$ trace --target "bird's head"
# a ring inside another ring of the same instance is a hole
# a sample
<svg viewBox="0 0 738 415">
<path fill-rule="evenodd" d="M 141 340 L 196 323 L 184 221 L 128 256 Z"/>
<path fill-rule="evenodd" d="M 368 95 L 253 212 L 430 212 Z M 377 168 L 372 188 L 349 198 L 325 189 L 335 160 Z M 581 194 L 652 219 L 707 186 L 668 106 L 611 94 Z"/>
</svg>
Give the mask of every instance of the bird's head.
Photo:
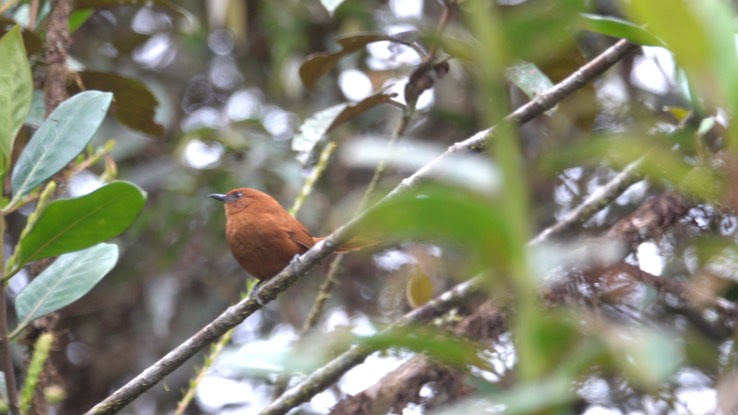
<svg viewBox="0 0 738 415">
<path fill-rule="evenodd" d="M 273 203 L 278 204 L 272 197 L 255 189 L 247 188 L 238 188 L 230 191 L 225 194 L 210 194 L 209 197 L 224 202 L 225 206 L 226 215 L 229 216 L 236 214 L 243 211 L 255 203 L 265 204 L 269 205 Z"/>
</svg>

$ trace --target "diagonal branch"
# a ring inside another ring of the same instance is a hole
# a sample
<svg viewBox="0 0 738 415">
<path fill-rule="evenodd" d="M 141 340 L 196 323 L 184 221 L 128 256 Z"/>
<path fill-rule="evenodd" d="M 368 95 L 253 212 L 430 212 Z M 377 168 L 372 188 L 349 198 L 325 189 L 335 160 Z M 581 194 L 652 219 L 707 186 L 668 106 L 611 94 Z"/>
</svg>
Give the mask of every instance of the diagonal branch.
<svg viewBox="0 0 738 415">
<path fill-rule="evenodd" d="M 357 216 L 300 257 L 300 262 L 284 270 L 260 288 L 258 299 L 246 299 L 229 308 L 216 319 L 90 410 L 86 414 L 114 414 L 161 380 L 191 357 L 231 328 L 236 326 L 266 303 L 272 300 L 348 240 L 351 234 L 365 214 Z M 639 46 L 621 40 L 549 90 L 507 116 L 504 122 L 525 123 L 553 107 L 560 101 L 600 75 Z M 389 194 L 370 210 L 414 186 L 442 161 L 451 154 L 483 148 L 494 128 L 490 128 L 452 146 L 442 155 L 407 178 Z M 454 298 L 462 300 L 470 293 L 477 280 L 473 279 L 457 286 L 437 299 L 403 317 L 398 324 L 426 322 L 435 315 L 433 307 L 456 302 Z M 290 390 L 266 409 L 274 413 L 283 413 L 293 406 L 296 395 L 303 400 L 310 394 L 295 394 L 297 387 Z M 359 364 L 371 351 L 353 348 L 344 355 L 347 363 Z M 311 389 L 322 390 L 330 384 L 329 380 L 343 373 L 344 369 L 334 372 Z M 329 370 L 322 370 L 311 375 L 310 379 L 326 374 Z M 307 380 L 298 386 L 306 384 Z"/>
</svg>

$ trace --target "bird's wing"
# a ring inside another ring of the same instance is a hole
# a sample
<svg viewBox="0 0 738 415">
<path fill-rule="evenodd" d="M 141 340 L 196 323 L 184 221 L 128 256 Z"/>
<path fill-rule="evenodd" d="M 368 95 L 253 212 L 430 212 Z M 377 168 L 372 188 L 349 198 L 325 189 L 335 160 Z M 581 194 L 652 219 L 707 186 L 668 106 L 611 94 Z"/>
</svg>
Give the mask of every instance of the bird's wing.
<svg viewBox="0 0 738 415">
<path fill-rule="evenodd" d="M 296 243 L 301 246 L 305 248 L 305 251 L 311 248 L 315 243 L 313 238 L 310 234 L 306 227 L 301 223 L 295 219 L 295 226 L 291 226 L 288 232 L 289 238 Z"/>
</svg>

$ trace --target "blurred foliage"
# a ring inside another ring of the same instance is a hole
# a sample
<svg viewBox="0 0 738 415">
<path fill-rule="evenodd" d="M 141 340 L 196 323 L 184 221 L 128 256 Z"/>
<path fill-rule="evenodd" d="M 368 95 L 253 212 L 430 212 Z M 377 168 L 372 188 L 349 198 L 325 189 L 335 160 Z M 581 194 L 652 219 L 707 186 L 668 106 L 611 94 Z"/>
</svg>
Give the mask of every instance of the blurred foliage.
<svg viewBox="0 0 738 415">
<path fill-rule="evenodd" d="M 377 162 L 387 160 L 389 167 L 374 201 L 454 143 L 490 128 L 511 111 L 569 75 L 621 37 L 645 46 L 584 88 L 524 126 L 495 128 L 486 151 L 444 160 L 428 172 L 428 181 L 370 211 L 358 232 L 380 244 L 346 257 L 339 283 L 315 332 L 292 345 L 310 310 L 327 267 L 317 269 L 236 329 L 230 343 L 198 386 L 197 397 L 186 413 L 256 412 L 268 404 L 277 373 L 308 374 L 353 343 L 380 350 L 317 399 L 301 407 L 303 413 L 324 413 L 347 394 L 357 395 L 412 358 L 424 355 L 456 370 L 468 388 L 458 395 L 442 389 L 451 383 L 429 382 L 411 405 L 419 413 L 442 412 L 581 413 L 606 408 L 614 413 L 728 413 L 737 409 L 725 392 L 735 386 L 736 241 L 738 201 L 734 122 L 738 99 L 734 3 L 725 0 L 679 1 L 360 1 L 77 1 L 69 23 L 72 35 L 67 83 L 71 97 L 39 125 L 45 69 L 43 50 L 51 1 L 23 0 L 2 2 L 0 24 L 0 136 L 0 171 L 7 181 L 2 201 L 6 222 L 9 289 L 15 301 L 10 325 L 15 334 L 41 314 L 58 311 L 50 360 L 60 380 L 50 382 L 66 399 L 54 405 L 60 414 L 81 414 L 216 317 L 246 289 L 246 275 L 231 257 L 223 235 L 223 208 L 206 197 L 237 187 L 256 187 L 289 206 L 316 165 L 315 151 L 326 139 L 337 144 L 341 157 L 331 158 L 298 216 L 315 235 L 325 235 L 350 219 Z M 566 247 L 581 247 L 663 191 L 677 191 L 689 200 L 689 214 L 665 225 L 658 238 L 641 241 L 605 264 L 560 253 Z M 565 216 L 635 160 L 640 160 L 637 182 L 545 247 L 551 260 L 534 259 L 526 240 Z M 379 332 L 389 323 L 460 281 L 480 275 L 483 292 L 426 327 Z M 198 357 L 167 377 L 165 388 L 155 386 L 126 409 L 130 413 L 169 413 L 201 362 Z M 505 311 L 503 326 L 477 315 L 487 297 Z M 59 194 L 70 199 L 50 201 L 55 189 L 42 187 L 61 170 L 66 181 Z M 407 132 L 387 154 L 386 143 L 402 120 L 409 121 Z M 49 268 L 22 267 L 44 256 L 62 254 Z M 127 183 L 115 182 L 89 192 L 116 176 Z M 114 244 L 97 244 L 115 236 Z"/>
</svg>

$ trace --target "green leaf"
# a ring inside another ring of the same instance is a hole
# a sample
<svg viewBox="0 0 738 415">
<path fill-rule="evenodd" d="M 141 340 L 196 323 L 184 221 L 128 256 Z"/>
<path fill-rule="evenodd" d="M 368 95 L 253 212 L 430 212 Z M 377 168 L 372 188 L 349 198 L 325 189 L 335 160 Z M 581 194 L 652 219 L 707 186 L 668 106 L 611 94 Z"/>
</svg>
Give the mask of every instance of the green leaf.
<svg viewBox="0 0 738 415">
<path fill-rule="evenodd" d="M 43 211 L 31 231 L 19 243 L 20 254 L 17 267 L 21 267 L 29 262 L 42 258 L 83 249 L 116 236 L 126 229 L 138 215 L 145 202 L 145 194 L 141 189 L 130 183 L 121 181 L 112 183 L 82 197 L 54 201 Z"/>
<path fill-rule="evenodd" d="M 36 132 L 21 153 L 13 171 L 11 182 L 13 194 L 13 200 L 17 201 L 63 168 L 77 156 L 90 141 L 104 119 L 111 102 L 113 94 L 96 91 L 85 91 L 66 100 L 53 111 Z"/>
<path fill-rule="evenodd" d="M 585 13 L 579 14 L 582 18 L 581 25 L 583 29 L 613 37 L 618 38 L 624 38 L 634 43 L 646 46 L 663 46 L 663 42 L 644 28 L 629 21 L 610 16 L 605 16 Z"/>
<path fill-rule="evenodd" d="M 16 298 L 15 306 L 20 328 L 42 316 L 55 311 L 75 301 L 91 290 L 116 264 L 118 257 L 118 245 L 102 243 L 82 251 L 62 255 L 20 292 Z"/>
<path fill-rule="evenodd" d="M 10 167 L 13 143 L 18 132 L 23 125 L 30 110 L 33 93 L 33 84 L 31 72 L 21 34 L 20 27 L 16 25 L 13 29 L 0 39 L 0 59 L 3 63 L 3 68 L 0 72 L 0 179 L 5 177 Z"/>
</svg>

